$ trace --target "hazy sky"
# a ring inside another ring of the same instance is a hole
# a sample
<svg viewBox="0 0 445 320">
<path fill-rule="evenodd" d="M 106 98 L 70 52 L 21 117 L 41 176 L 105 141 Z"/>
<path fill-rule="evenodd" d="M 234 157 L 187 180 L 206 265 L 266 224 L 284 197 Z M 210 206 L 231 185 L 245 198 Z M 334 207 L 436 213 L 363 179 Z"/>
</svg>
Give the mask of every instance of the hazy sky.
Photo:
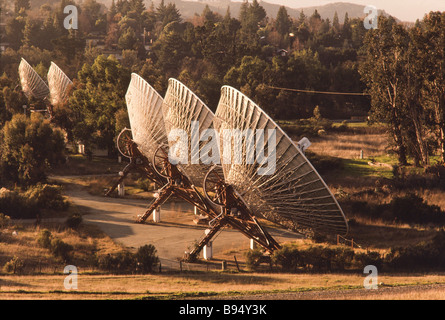
<svg viewBox="0 0 445 320">
<path fill-rule="evenodd" d="M 372 5 L 380 9 L 384 10 L 389 14 L 394 16 L 403 21 L 414 21 L 417 19 L 422 19 L 425 13 L 432 11 L 445 11 L 445 0 L 421 0 L 419 1 L 411 0 L 340 0 L 335 1 L 331 0 L 263 0 L 266 2 L 284 5 L 293 8 L 297 8 L 322 5 L 337 2 L 347 2 L 365 5 Z"/>
</svg>

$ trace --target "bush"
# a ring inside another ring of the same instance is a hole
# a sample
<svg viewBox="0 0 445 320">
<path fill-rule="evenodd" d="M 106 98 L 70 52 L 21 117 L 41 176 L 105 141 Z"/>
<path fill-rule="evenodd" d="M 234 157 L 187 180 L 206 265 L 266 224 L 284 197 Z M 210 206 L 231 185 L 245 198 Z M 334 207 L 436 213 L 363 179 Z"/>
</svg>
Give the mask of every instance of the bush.
<svg viewBox="0 0 445 320">
<path fill-rule="evenodd" d="M 352 200 L 347 202 L 351 207 L 351 211 L 371 219 L 381 219 L 385 221 L 412 224 L 419 224 L 419 225 L 432 223 L 441 225 L 445 224 L 445 212 L 443 212 L 439 206 L 433 205 L 429 205 L 423 198 L 411 193 L 399 197 L 395 197 L 387 204 L 374 204 L 363 201 Z"/>
<path fill-rule="evenodd" d="M 296 271 L 298 267 L 302 265 L 302 255 L 296 247 L 284 246 L 280 249 L 275 251 L 272 256 L 272 260 L 273 264 L 280 266 L 283 270 L 288 272 L 291 271 Z"/>
<path fill-rule="evenodd" d="M 355 254 L 354 250 L 350 248 L 342 248 L 341 247 L 337 248 L 331 249 L 333 252 L 331 260 L 331 267 L 330 271 L 344 271 L 350 268 L 351 268 Z"/>
<path fill-rule="evenodd" d="M 19 273 L 23 270 L 24 264 L 24 263 L 21 259 L 16 256 L 13 257 L 13 258 L 4 265 L 4 271 L 8 273 L 12 273 L 14 274 Z"/>
<path fill-rule="evenodd" d="M 408 194 L 401 197 L 397 197 L 392 200 L 389 205 L 389 208 L 393 216 L 397 221 L 415 224 L 435 223 L 439 223 L 443 224 L 445 221 L 445 213 L 441 210 L 439 206 L 433 205 L 428 205 L 424 200 L 424 199 L 414 194 Z"/>
<path fill-rule="evenodd" d="M 41 247 L 49 249 L 51 246 L 52 235 L 50 231 L 46 229 L 44 229 L 39 232 L 39 235 L 37 239 L 37 242 Z"/>
<path fill-rule="evenodd" d="M 355 253 L 351 248 L 331 248 L 319 246 L 315 246 L 304 250 L 300 250 L 296 247 L 288 246 L 284 246 L 282 249 L 275 251 L 272 257 L 273 264 L 280 266 L 285 271 L 295 271 L 299 269 L 305 270 L 324 271 L 344 271 L 352 267 Z"/>
<path fill-rule="evenodd" d="M 246 258 L 246 264 L 248 268 L 248 269 L 253 270 L 257 269 L 259 265 L 263 262 L 265 262 L 265 258 L 263 253 L 260 249 L 256 248 L 258 249 L 250 250 L 245 254 Z"/>
<path fill-rule="evenodd" d="M 154 267 L 159 261 L 159 260 L 156 254 L 157 252 L 156 248 L 151 244 L 147 245 L 145 245 L 139 248 L 135 256 L 138 270 L 144 273 L 152 272 L 152 271 Z"/>
<path fill-rule="evenodd" d="M 393 270 L 400 271 L 411 270 L 425 271 L 430 270 L 445 271 L 445 231 L 442 231 L 434 237 L 430 242 L 423 242 L 416 245 L 405 247 L 392 248 L 389 254 L 385 258 L 385 265 L 386 265 Z"/>
<path fill-rule="evenodd" d="M 73 213 L 70 217 L 69 216 L 65 222 L 68 227 L 72 229 L 76 229 L 79 227 L 83 220 L 81 215 L 77 213 L 74 214 Z"/>
<path fill-rule="evenodd" d="M 2 213 L 0 213 L 0 229 L 5 228 L 9 225 L 10 221 L 10 217 Z"/>
<path fill-rule="evenodd" d="M 35 218 L 40 211 L 38 207 L 34 201 L 18 193 L 19 192 L 9 190 L 5 188 L 0 188 L 0 210 L 3 214 L 7 215 L 11 218 L 24 218 L 22 219 L 31 218 Z"/>
<path fill-rule="evenodd" d="M 105 256 L 99 258 L 99 267 L 104 270 L 115 273 L 126 273 L 135 271 L 136 263 L 135 255 L 125 251 L 113 255 L 109 254 Z"/>
<path fill-rule="evenodd" d="M 357 268 L 362 270 L 368 265 L 374 265 L 378 270 L 382 270 L 384 261 L 381 255 L 377 252 L 371 251 L 372 252 L 363 253 L 359 253 L 355 254 L 354 260 L 356 261 L 357 267 Z"/>
<path fill-rule="evenodd" d="M 59 257 L 64 261 L 68 261 L 70 252 L 73 250 L 73 247 L 60 239 L 56 238 L 55 238 L 51 240 L 50 249 L 51 253 L 55 255 L 53 256 Z"/>
<path fill-rule="evenodd" d="M 36 204 L 40 208 L 44 209 L 65 210 L 68 208 L 69 204 L 63 197 L 61 187 L 56 185 L 43 184 L 39 183 L 36 185 L 31 187 L 26 191 L 25 196 Z"/>
</svg>

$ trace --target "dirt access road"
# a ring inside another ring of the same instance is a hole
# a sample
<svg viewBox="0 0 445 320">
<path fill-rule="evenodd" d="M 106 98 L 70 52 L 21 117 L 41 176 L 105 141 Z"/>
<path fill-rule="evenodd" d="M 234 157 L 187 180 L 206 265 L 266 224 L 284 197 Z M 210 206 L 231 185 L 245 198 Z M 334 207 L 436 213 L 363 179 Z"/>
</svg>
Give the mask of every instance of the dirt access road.
<svg viewBox="0 0 445 320">
<path fill-rule="evenodd" d="M 121 198 L 112 198 L 92 195 L 82 188 L 70 185 L 65 188 L 65 193 L 74 204 L 81 209 L 84 221 L 97 226 L 114 240 L 127 247 L 135 249 L 146 244 L 153 244 L 156 248 L 160 259 L 175 261 L 183 257 L 185 251 L 190 251 L 196 241 L 198 241 L 204 236 L 204 232 L 207 227 L 202 225 L 197 225 L 192 221 L 195 217 L 193 206 L 185 202 L 172 198 L 161 207 L 161 222 L 155 224 L 150 216 L 145 224 L 134 223 L 138 214 L 142 214 L 149 204 L 148 200 Z M 233 259 L 234 253 L 249 249 L 249 239 L 235 229 L 224 229 L 216 237 L 213 243 L 213 255 L 215 259 L 220 258 L 226 260 L 227 255 Z M 267 228 L 271 235 L 280 243 L 301 238 L 298 234 L 282 229 Z M 243 258 L 239 254 L 237 258 Z"/>
</svg>

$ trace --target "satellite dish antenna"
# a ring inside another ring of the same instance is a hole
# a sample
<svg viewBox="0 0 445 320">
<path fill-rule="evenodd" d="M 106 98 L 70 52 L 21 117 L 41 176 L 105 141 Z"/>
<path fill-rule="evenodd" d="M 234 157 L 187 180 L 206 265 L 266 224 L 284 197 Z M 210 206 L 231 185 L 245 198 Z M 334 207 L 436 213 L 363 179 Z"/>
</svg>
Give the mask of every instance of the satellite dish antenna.
<svg viewBox="0 0 445 320">
<path fill-rule="evenodd" d="M 53 62 L 51 62 L 51 65 L 48 71 L 47 77 L 49 90 L 49 100 L 52 106 L 60 105 L 66 102 L 68 98 L 69 90 L 73 83 L 63 71 Z"/>
<path fill-rule="evenodd" d="M 48 97 L 50 92 L 48 86 L 44 81 L 26 60 L 22 58 L 18 69 L 21 86 L 24 93 L 28 98 L 32 97 L 38 100 L 43 100 Z"/>
<path fill-rule="evenodd" d="M 183 133 L 189 139 L 185 141 L 170 139 L 167 151 L 164 146 L 160 146 L 154 154 L 159 154 L 159 160 L 153 161 L 165 166 L 162 173 L 169 177 L 167 185 L 161 189 L 159 197 L 153 202 L 144 215 L 140 217 L 139 222 L 143 222 L 160 203 L 173 194 L 187 201 L 197 207 L 211 218 L 210 228 L 206 231 L 204 236 L 189 254 L 188 258 L 192 260 L 222 227 L 229 226 L 241 232 L 249 238 L 253 239 L 269 251 L 279 248 L 278 243 L 262 228 L 246 206 L 240 195 L 232 189 L 230 185 L 225 184 L 222 168 L 216 164 L 203 163 L 198 155 L 202 156 L 202 151 L 207 151 L 212 140 L 216 148 L 212 149 L 212 155 L 220 162 L 220 156 L 216 131 L 212 139 L 201 139 L 201 135 L 212 132 L 214 121 L 214 114 L 192 91 L 176 79 L 169 79 L 169 85 L 164 99 L 163 112 L 165 126 L 168 136 L 175 130 Z M 185 153 L 187 159 L 182 163 L 173 164 L 168 154 L 171 149 Z M 201 184 L 206 190 L 202 191 Z"/>
<path fill-rule="evenodd" d="M 174 130 L 179 130 L 187 138 L 186 141 L 169 141 L 170 148 L 175 147 L 178 152 L 186 156 L 185 162 L 178 163 L 178 167 L 188 178 L 193 185 L 201 185 L 206 173 L 211 167 L 212 163 L 204 164 L 201 160 L 201 154 L 210 143 L 208 139 L 204 141 L 200 141 L 200 137 L 205 133 L 212 132 L 214 114 L 199 97 L 183 84 L 175 79 L 169 79 L 169 86 L 164 100 L 163 109 L 164 121 L 166 130 L 169 134 Z M 219 160 L 219 150 L 213 150 L 213 158 Z"/>
<path fill-rule="evenodd" d="M 253 133 L 242 141 L 242 150 L 249 150 L 249 141 L 263 139 L 261 134 L 267 131 L 269 136 L 266 140 L 263 151 L 267 150 L 274 163 L 268 163 L 266 168 L 264 159 L 257 156 L 252 159 L 249 154 L 244 153 L 240 163 L 235 163 L 221 157 L 225 183 L 231 186 L 237 194 L 242 196 L 242 200 L 251 212 L 257 217 L 263 218 L 295 231 L 304 233 L 311 232 L 330 234 L 346 234 L 348 230 L 348 225 L 344 214 L 337 201 L 323 180 L 302 152 L 309 145 L 306 139 L 302 140 L 299 148 L 280 127 L 255 103 L 239 91 L 229 86 L 224 86 L 221 90 L 221 96 L 215 116 L 215 127 L 219 130 L 220 144 L 225 145 L 230 144 L 223 132 L 227 129 Z M 274 134 L 276 139 L 270 139 Z"/>
<path fill-rule="evenodd" d="M 173 130 L 182 130 L 186 141 L 182 143 L 175 143 L 165 138 L 165 143 L 158 145 L 152 156 L 152 162 L 154 169 L 158 175 L 163 177 L 168 180 L 167 184 L 160 190 L 159 195 L 143 215 L 142 214 L 136 222 L 143 223 L 149 217 L 154 210 L 173 194 L 192 204 L 200 210 L 214 216 L 218 214 L 209 204 L 198 190 L 210 165 L 205 165 L 199 162 L 200 151 L 205 144 L 196 140 L 195 146 L 191 141 L 195 137 L 199 137 L 202 132 L 212 126 L 214 114 L 193 92 L 176 79 L 169 79 L 169 85 L 162 103 L 162 124 L 167 135 Z M 188 160 L 181 163 L 173 163 L 170 153 L 172 146 L 176 151 L 185 155 Z"/>
<path fill-rule="evenodd" d="M 106 192 L 106 196 L 110 195 L 132 170 L 137 170 L 143 172 L 149 180 L 161 186 L 165 185 L 167 181 L 157 173 L 151 160 L 153 155 L 160 145 L 165 145 L 168 143 L 162 114 L 162 108 L 163 98 L 141 77 L 135 73 L 132 73 L 130 83 L 125 97 L 129 119 L 131 129 L 126 128 L 121 131 L 117 138 L 116 144 L 121 155 L 130 159 L 130 163 L 123 169 L 122 174 L 117 182 Z"/>
</svg>

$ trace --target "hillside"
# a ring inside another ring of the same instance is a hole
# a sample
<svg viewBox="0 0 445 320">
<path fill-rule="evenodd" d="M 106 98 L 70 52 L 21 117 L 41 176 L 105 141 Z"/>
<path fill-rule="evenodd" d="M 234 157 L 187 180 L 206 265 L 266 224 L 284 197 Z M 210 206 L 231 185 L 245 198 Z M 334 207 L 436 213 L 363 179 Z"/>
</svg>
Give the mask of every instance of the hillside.
<svg viewBox="0 0 445 320">
<path fill-rule="evenodd" d="M 294 18 L 298 18 L 302 10 L 306 16 L 312 15 L 315 10 L 317 10 L 323 19 L 329 18 L 332 22 L 335 12 L 337 12 L 341 24 L 347 11 L 349 18 L 361 18 L 365 16 L 364 11 L 365 6 L 346 2 L 338 2 L 336 3 L 328 4 L 321 6 L 316 6 L 301 8 L 291 8 L 287 7 L 288 14 Z M 229 6 L 232 17 L 238 17 L 242 1 L 218 0 L 195 1 L 181 0 L 164 0 L 166 3 L 173 2 L 180 11 L 182 16 L 186 19 L 192 17 L 196 14 L 200 14 L 207 4 L 214 11 L 224 16 Z M 275 18 L 279 9 L 280 5 L 269 3 L 261 0 L 260 3 L 265 9 L 269 17 Z M 31 3 L 33 9 L 38 9 L 42 5 L 46 3 L 53 5 L 59 4 L 61 0 L 32 0 Z M 108 7 L 112 4 L 112 0 L 97 0 L 98 2 L 103 4 Z M 151 0 L 144 0 L 147 8 L 151 5 Z M 155 7 L 159 4 L 161 0 L 154 0 Z M 82 1 L 77 0 L 78 3 Z"/>
</svg>

